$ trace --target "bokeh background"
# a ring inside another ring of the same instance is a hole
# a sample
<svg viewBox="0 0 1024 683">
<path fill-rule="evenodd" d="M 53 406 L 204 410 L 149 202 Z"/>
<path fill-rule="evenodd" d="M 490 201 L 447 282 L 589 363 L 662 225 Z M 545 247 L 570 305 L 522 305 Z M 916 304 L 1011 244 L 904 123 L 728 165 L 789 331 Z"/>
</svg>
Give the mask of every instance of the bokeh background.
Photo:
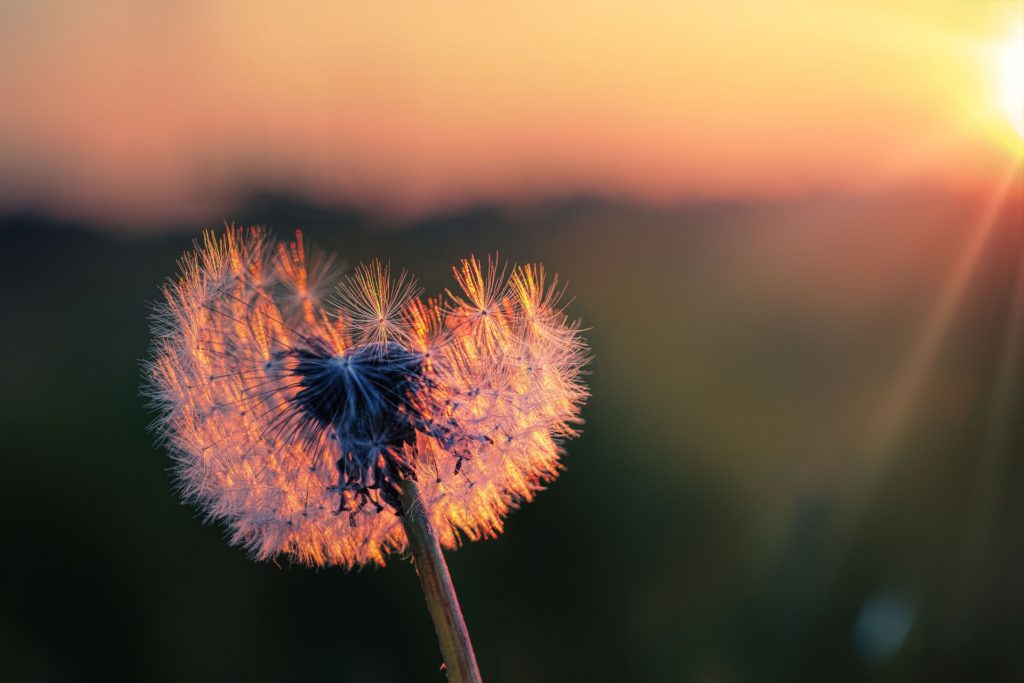
<svg viewBox="0 0 1024 683">
<path fill-rule="evenodd" d="M 498 251 L 512 261 L 540 260 L 567 282 L 594 353 L 584 436 L 568 445 L 567 470 L 548 490 L 509 518 L 504 535 L 448 554 L 483 673 L 489 681 L 1024 681 L 1024 396 L 1024 188 L 1016 71 L 1024 4 L 1014 1 L 537 4 L 387 3 L 336 4 L 14 2 L 0 4 L 0 341 L 3 350 L 0 603 L 0 678 L 7 680 L 242 680 L 441 681 L 440 656 L 410 562 L 353 573 L 249 561 L 172 494 L 168 456 L 153 445 L 138 363 L 148 355 L 148 316 L 161 286 L 201 228 L 261 222 L 287 238 L 295 228 L 348 265 L 376 256 L 414 272 L 429 292 L 448 286 L 455 258 Z"/>
</svg>

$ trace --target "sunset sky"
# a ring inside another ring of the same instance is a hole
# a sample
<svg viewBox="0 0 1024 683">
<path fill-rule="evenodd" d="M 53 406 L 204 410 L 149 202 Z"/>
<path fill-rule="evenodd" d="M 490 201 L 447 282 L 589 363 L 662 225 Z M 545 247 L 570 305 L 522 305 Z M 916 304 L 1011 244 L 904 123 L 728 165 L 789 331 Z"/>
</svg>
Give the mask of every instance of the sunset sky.
<svg viewBox="0 0 1024 683">
<path fill-rule="evenodd" d="M 13 1 L 0 4 L 0 211 L 32 209 L 116 225 L 214 219 L 251 190 L 283 191 L 314 200 L 401 214 L 420 214 L 488 201 L 519 201 L 582 193 L 659 203 L 707 199 L 768 199 L 826 192 L 869 193 L 908 183 L 971 191 L 991 185 L 1022 147 L 1001 104 L 1000 61 L 1024 24 L 1024 4 L 1011 0 L 836 1 L 587 3 L 320 3 L 283 5 L 248 2 L 87 3 Z"/>
</svg>

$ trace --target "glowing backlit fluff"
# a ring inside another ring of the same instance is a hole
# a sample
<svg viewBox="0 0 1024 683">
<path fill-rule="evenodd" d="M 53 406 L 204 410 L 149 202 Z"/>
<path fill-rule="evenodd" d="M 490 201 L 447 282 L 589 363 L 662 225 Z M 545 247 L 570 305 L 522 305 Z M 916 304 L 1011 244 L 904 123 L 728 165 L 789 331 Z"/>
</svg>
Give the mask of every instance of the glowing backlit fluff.
<svg viewBox="0 0 1024 683">
<path fill-rule="evenodd" d="M 470 257 L 453 269 L 458 288 L 441 299 L 422 299 L 413 280 L 378 262 L 356 268 L 327 300 L 320 282 L 331 268 L 328 259 L 307 260 L 300 233 L 292 244 L 274 244 L 261 228 L 229 228 L 221 237 L 207 232 L 194 252 L 182 258 L 180 279 L 165 288 L 166 302 L 159 307 L 154 324 L 155 354 L 148 366 L 151 393 L 160 409 L 159 430 L 174 454 L 180 492 L 213 519 L 226 521 L 233 543 L 244 546 L 259 560 L 285 553 L 304 563 L 350 566 L 384 562 L 386 553 L 406 548 L 397 491 L 402 479 L 416 479 L 432 526 L 444 547 L 454 547 L 463 536 L 474 540 L 499 534 L 506 513 L 559 474 L 560 440 L 573 436 L 586 390 L 579 377 L 588 353 L 577 324 L 569 320 L 558 304 L 557 280 L 548 283 L 540 265 L 505 269 L 492 259 L 485 265 Z"/>
</svg>

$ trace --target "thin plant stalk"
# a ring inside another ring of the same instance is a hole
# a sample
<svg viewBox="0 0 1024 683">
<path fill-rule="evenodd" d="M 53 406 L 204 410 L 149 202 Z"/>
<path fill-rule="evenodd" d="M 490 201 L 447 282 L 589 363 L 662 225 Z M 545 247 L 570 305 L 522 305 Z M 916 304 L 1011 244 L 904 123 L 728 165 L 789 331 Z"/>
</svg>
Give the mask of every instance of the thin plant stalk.
<svg viewBox="0 0 1024 683">
<path fill-rule="evenodd" d="M 401 483 L 400 499 L 403 512 L 401 517 L 430 615 L 434 625 L 449 680 L 455 683 L 480 683 L 481 679 L 470 638 L 441 548 L 427 517 L 416 482 L 404 479 Z"/>
</svg>

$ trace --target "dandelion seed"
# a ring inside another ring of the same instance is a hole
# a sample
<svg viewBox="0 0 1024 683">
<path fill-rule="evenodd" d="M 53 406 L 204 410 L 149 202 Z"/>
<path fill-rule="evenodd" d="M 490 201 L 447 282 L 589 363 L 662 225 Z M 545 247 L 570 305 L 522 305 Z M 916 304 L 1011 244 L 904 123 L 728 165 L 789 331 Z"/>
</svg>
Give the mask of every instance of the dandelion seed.
<svg viewBox="0 0 1024 683">
<path fill-rule="evenodd" d="M 149 391 L 160 413 L 156 428 L 175 458 L 178 488 L 210 518 L 226 523 L 232 543 L 243 546 L 258 560 L 285 554 L 302 563 L 347 567 L 384 562 L 388 552 L 411 551 L 451 681 L 480 681 L 473 651 L 440 546 L 454 548 L 461 540 L 497 536 L 507 513 L 559 475 L 560 442 L 574 436 L 587 391 L 579 376 L 589 354 L 578 327 L 560 307 L 561 292 L 538 265 L 508 270 L 492 257 L 485 266 L 472 257 L 452 269 L 460 289 L 443 299 L 423 299 L 414 279 L 377 261 L 360 266 L 325 300 L 330 258 L 308 259 L 300 232 L 292 243 L 274 245 L 262 228 L 229 228 L 219 237 L 209 232 L 181 262 L 180 278 L 168 285 L 154 321 L 155 353 L 148 367 Z"/>
<path fill-rule="evenodd" d="M 577 434 L 579 411 L 588 394 L 580 375 L 589 353 L 578 327 L 559 306 L 561 292 L 538 265 L 508 270 L 495 259 L 462 261 L 453 270 L 458 289 L 442 299 L 423 299 L 414 279 L 377 261 L 357 268 L 330 297 L 325 298 L 329 259 L 308 259 L 302 240 L 275 245 L 261 228 L 229 228 L 220 237 L 209 232 L 181 262 L 181 276 L 167 288 L 154 322 L 155 354 L 148 366 L 150 393 L 159 409 L 158 431 L 175 458 L 177 482 L 183 496 L 230 530 L 230 540 L 261 560 L 284 554 L 304 564 L 352 566 L 384 563 L 387 555 L 409 547 L 401 516 L 411 513 L 402 502 L 403 483 L 416 482 L 426 522 L 444 547 L 500 534 L 505 516 L 560 474 L 561 442 Z"/>
</svg>

